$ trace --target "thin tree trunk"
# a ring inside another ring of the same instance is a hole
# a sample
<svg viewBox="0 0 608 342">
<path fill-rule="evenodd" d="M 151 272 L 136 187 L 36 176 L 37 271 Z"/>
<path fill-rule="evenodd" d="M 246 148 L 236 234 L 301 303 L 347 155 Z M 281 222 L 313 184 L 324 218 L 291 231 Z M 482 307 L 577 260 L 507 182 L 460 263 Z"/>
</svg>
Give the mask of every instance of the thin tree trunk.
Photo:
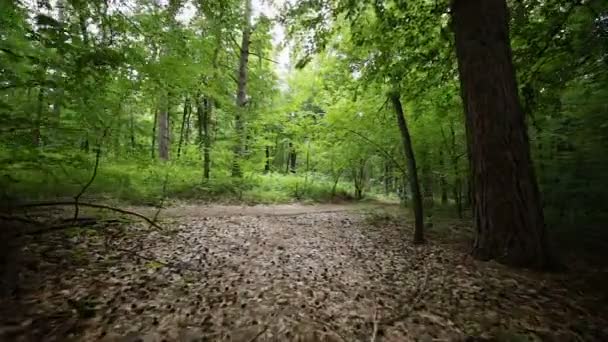
<svg viewBox="0 0 608 342">
<path fill-rule="evenodd" d="M 424 243 L 424 222 L 422 200 L 420 190 L 415 157 L 414 154 L 410 136 L 399 95 L 397 92 L 393 92 L 390 96 L 395 109 L 397 119 L 407 160 L 409 181 L 412 194 L 412 202 L 415 218 L 414 243 L 419 244 Z"/>
<path fill-rule="evenodd" d="M 481 259 L 495 259 L 511 265 L 538 267 L 547 266 L 550 260 L 539 191 L 530 156 L 530 149 L 524 114 L 519 101 L 508 31 L 508 8 L 505 0 L 454 0 L 452 10 L 456 47 L 463 99 L 465 107 L 473 186 L 474 222 L 476 233 L 473 251 L 474 256 Z"/>
<path fill-rule="evenodd" d="M 234 157 L 232 169 L 232 177 L 242 177 L 242 171 L 240 167 L 240 162 L 243 157 L 244 131 L 244 115 L 247 98 L 246 91 L 248 76 L 249 51 L 251 30 L 251 0 L 245 0 L 245 12 L 243 20 L 242 37 L 242 41 L 240 49 L 240 56 L 239 63 L 236 105 L 235 128 L 236 141 L 234 149 Z"/>
<path fill-rule="evenodd" d="M 158 109 L 154 109 L 153 129 L 152 132 L 151 151 L 151 159 L 155 160 L 156 158 L 156 136 L 158 121 Z"/>
<path fill-rule="evenodd" d="M 181 155 L 182 143 L 183 145 L 184 140 L 186 124 L 188 117 L 188 112 L 190 99 L 187 96 L 184 101 L 183 113 L 180 131 L 179 139 L 178 143 L 177 158 L 179 159 Z"/>
<path fill-rule="evenodd" d="M 265 164 L 264 173 L 269 173 L 270 171 L 270 146 L 266 146 L 265 149 Z"/>
<path fill-rule="evenodd" d="M 341 177 L 342 173 L 343 173 L 344 169 L 339 169 L 341 170 L 338 170 L 337 174 L 334 175 L 333 180 L 334 180 L 331 192 L 331 197 L 334 198 L 336 194 L 337 186 Z"/>
<path fill-rule="evenodd" d="M 297 153 L 293 147 L 292 143 L 290 143 L 289 165 L 289 169 L 291 173 L 296 173 L 297 161 Z"/>
<path fill-rule="evenodd" d="M 210 172 L 211 158 L 210 154 L 211 150 L 211 145 L 210 124 L 213 105 L 213 101 L 210 99 L 204 99 L 203 102 L 203 118 L 202 127 L 204 136 L 203 145 L 203 175 L 204 179 L 208 181 L 210 178 Z"/>
<path fill-rule="evenodd" d="M 385 160 L 384 175 L 384 185 L 385 195 L 389 195 L 390 194 L 391 180 L 391 166 L 390 162 Z"/>
<path fill-rule="evenodd" d="M 158 138 L 159 142 L 158 146 L 159 158 L 164 161 L 169 160 L 170 129 L 169 124 L 169 113 L 168 98 L 162 105 L 162 107 L 159 111 L 158 124 Z"/>
</svg>

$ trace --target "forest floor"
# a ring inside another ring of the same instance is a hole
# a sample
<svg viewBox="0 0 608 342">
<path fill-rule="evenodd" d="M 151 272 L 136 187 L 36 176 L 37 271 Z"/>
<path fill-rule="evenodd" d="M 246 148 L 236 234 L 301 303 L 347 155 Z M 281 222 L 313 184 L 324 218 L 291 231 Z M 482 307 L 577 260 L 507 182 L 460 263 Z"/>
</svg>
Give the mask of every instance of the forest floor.
<svg viewBox="0 0 608 342">
<path fill-rule="evenodd" d="M 114 221 L 101 227 L 75 228 L 29 237 L 21 248 L 19 289 L 17 297 L 0 303 L 0 341 L 243 341 L 446 341 L 471 340 L 608 341 L 608 309 L 597 293 L 575 290 L 581 275 L 570 272 L 547 274 L 513 270 L 492 262 L 475 261 L 467 256 L 468 222 L 451 219 L 436 220 L 424 246 L 413 246 L 410 241 L 411 220 L 400 214 L 401 209 L 392 205 L 351 205 L 205 206 L 191 204 L 161 210 L 161 229 L 142 223 Z M 152 216 L 156 213 L 154 208 L 129 208 Z"/>
</svg>

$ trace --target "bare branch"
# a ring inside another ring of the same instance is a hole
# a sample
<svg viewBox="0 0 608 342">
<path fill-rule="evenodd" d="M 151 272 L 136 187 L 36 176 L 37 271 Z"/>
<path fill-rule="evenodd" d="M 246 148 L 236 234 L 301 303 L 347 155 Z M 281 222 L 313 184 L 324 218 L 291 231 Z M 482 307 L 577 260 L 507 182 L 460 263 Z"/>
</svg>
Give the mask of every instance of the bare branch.
<svg viewBox="0 0 608 342">
<path fill-rule="evenodd" d="M 149 218 L 141 214 L 131 211 L 113 207 L 105 205 L 89 203 L 81 202 L 77 204 L 80 206 L 113 211 L 123 214 L 137 217 L 149 223 L 151 226 L 162 230 L 163 228 L 159 225 Z M 62 201 L 60 202 L 47 202 L 29 203 L 18 205 L 17 204 L 16 208 L 32 208 L 39 207 L 62 206 L 74 206 L 76 203 L 73 201 Z"/>
<path fill-rule="evenodd" d="M 74 198 L 75 205 L 74 220 L 75 222 L 78 218 L 79 212 L 79 208 L 78 203 L 80 198 L 86 191 L 88 189 L 95 179 L 97 174 L 101 153 L 101 146 L 97 147 L 95 163 L 91 178 L 89 180 L 80 191 Z M 105 137 L 105 132 L 104 135 Z"/>
<path fill-rule="evenodd" d="M 396 161 L 390 153 L 384 149 L 378 144 L 360 133 L 356 131 L 346 128 L 342 128 L 349 132 L 356 135 L 371 144 L 383 154 L 396 165 L 399 170 L 405 174 L 407 174 L 406 170 Z"/>
</svg>

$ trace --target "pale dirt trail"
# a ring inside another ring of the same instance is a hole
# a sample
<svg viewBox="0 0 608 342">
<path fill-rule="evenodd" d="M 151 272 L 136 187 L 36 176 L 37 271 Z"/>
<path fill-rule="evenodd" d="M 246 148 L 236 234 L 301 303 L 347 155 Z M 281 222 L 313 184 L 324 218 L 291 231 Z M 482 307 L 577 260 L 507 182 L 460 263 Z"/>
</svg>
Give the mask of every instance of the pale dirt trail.
<svg viewBox="0 0 608 342">
<path fill-rule="evenodd" d="M 205 204 L 199 205 L 193 204 L 171 205 L 165 208 L 160 208 L 160 217 L 178 218 L 183 217 L 215 217 L 238 216 L 289 216 L 320 213 L 354 212 L 367 211 L 397 212 L 401 211 L 405 212 L 407 209 L 402 208 L 396 203 L 391 203 L 371 202 L 373 203 L 319 204 L 312 204 L 308 205 L 299 203 L 266 205 L 223 205 Z M 159 208 L 143 207 L 131 207 L 132 210 L 153 216 Z"/>
<path fill-rule="evenodd" d="M 390 216 L 403 210 L 391 205 L 290 205 L 257 206 L 179 205 L 160 211 L 162 230 L 153 229 L 142 223 L 120 224 L 97 230 L 78 230 L 33 237 L 23 250 L 26 263 L 20 266 L 20 297 L 0 304 L 0 341 L 185 341 L 232 341 L 236 342 L 289 341 L 456 341 L 508 333 L 556 341 L 603 341 L 608 337 L 605 318 L 580 306 L 584 298 L 569 293 L 550 277 L 511 271 L 493 263 L 471 261 L 464 252 L 432 232 L 426 246 L 411 246 L 409 218 Z M 149 215 L 154 215 L 156 208 L 132 208 Z M 585 326 L 584 333 L 580 332 L 573 324 Z M 384 211 L 387 215 L 371 215 Z"/>
</svg>

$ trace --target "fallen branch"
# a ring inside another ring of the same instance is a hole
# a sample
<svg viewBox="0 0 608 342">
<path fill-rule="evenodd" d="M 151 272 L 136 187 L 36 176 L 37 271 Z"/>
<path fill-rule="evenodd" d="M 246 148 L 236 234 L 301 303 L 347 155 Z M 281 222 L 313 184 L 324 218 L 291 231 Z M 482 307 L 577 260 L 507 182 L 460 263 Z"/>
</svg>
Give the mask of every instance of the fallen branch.
<svg viewBox="0 0 608 342">
<path fill-rule="evenodd" d="M 265 325 L 262 330 L 261 330 L 255 335 L 250 339 L 249 338 L 248 342 L 253 342 L 264 333 L 265 333 L 268 328 L 268 325 Z"/>
<path fill-rule="evenodd" d="M 88 182 L 84 185 L 80 191 L 74 198 L 75 206 L 74 217 L 74 221 L 78 220 L 79 210 L 79 200 L 82 195 L 83 195 L 93 182 L 96 178 L 99 165 L 99 163 L 101 155 L 101 147 L 98 147 L 96 153 L 95 163 L 92 175 Z M 105 134 L 104 132 L 104 136 L 105 138 Z"/>
<path fill-rule="evenodd" d="M 79 202 L 78 205 L 80 206 L 108 210 L 120 213 L 126 215 L 134 216 L 139 218 L 147 222 L 152 226 L 158 229 L 162 230 L 163 228 L 151 219 L 141 214 L 131 211 L 109 206 L 100 204 L 96 204 L 83 202 Z M 32 208 L 39 207 L 62 206 L 73 206 L 77 203 L 73 201 L 63 201 L 61 202 L 48 202 L 30 203 L 22 204 L 15 207 L 20 208 Z"/>
<path fill-rule="evenodd" d="M 373 324 L 373 328 L 372 335 L 370 341 L 371 342 L 375 342 L 377 336 L 379 323 L 378 318 L 378 313 L 377 304 L 374 310 Z"/>
</svg>

